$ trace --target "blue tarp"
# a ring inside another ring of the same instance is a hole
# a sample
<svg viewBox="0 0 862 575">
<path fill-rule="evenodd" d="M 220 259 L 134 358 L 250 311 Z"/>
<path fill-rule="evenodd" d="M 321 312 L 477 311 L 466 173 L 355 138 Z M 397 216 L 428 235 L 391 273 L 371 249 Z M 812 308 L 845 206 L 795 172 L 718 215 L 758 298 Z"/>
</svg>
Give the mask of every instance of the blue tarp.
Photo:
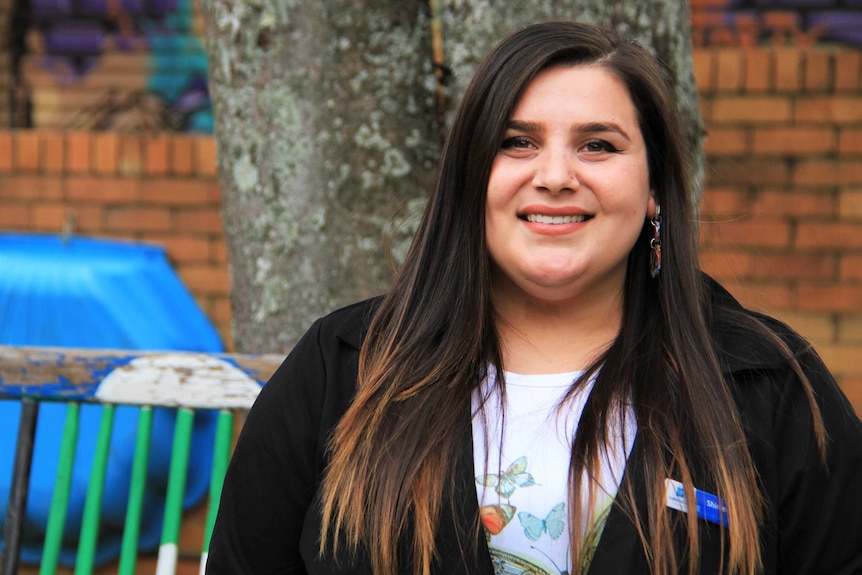
<svg viewBox="0 0 862 575">
<path fill-rule="evenodd" d="M 147 244 L 75 237 L 65 240 L 55 236 L 0 234 L 0 344 L 142 350 L 223 351 L 220 337 L 169 264 L 162 247 Z M 23 563 L 39 562 L 55 479 L 65 409 L 64 405 L 44 403 L 40 406 L 21 557 Z M 119 406 L 116 413 L 107 473 L 96 562 L 102 564 L 118 557 L 128 496 L 139 408 Z M 155 411 L 148 478 L 140 540 L 142 550 L 156 549 L 160 537 L 174 422 L 173 412 L 164 409 Z M 69 509 L 66 520 L 61 565 L 73 566 L 101 411 L 99 406 L 84 405 L 81 410 L 80 429 Z M 203 413 L 196 415 L 185 501 L 186 508 L 201 502 L 207 491 L 211 464 L 215 414 Z M 11 481 L 12 468 L 20 409 L 17 402 L 0 400 L 0 514 L 0 523 L 5 517 Z"/>
</svg>

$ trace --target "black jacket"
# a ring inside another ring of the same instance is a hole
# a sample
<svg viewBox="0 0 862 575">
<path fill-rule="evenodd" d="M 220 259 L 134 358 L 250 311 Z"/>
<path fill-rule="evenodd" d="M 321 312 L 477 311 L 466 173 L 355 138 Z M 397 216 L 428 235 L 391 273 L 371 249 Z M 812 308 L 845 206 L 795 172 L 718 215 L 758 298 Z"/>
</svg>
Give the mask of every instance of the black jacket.
<svg viewBox="0 0 862 575">
<path fill-rule="evenodd" d="M 370 300 L 345 308 L 315 322 L 264 388 L 247 417 L 227 474 L 209 553 L 208 575 L 306 574 L 311 575 L 372 574 L 365 557 L 317 557 L 320 518 L 315 497 L 326 461 L 325 442 L 354 395 L 360 345 L 378 300 Z M 814 351 L 804 351 L 800 360 L 817 396 L 830 439 L 827 466 L 822 466 L 815 446 L 809 407 L 798 381 L 778 352 L 742 333 L 719 327 L 714 335 L 741 416 L 767 504 L 762 540 L 764 574 L 862 574 L 862 424 Z M 442 575 L 494 575 L 485 540 L 472 529 L 478 512 L 471 439 L 469 431 L 463 437 L 461 458 L 456 465 L 456 488 L 453 492 L 455 515 L 445 502 L 437 538 L 438 557 L 433 572 Z M 590 574 L 649 573 L 635 527 L 615 505 L 609 517 L 590 567 Z M 720 557 L 718 526 L 702 522 L 701 574 L 717 574 Z M 782 323 L 760 316 L 793 350 L 805 350 L 806 343 Z M 623 481 L 634 481 L 635 494 L 644 492 L 639 472 L 640 451 L 636 440 Z M 723 306 L 743 311 L 727 292 L 713 283 L 714 298 Z M 410 546 L 404 543 L 401 554 L 403 565 L 410 565 Z M 469 430 L 470 409 L 464 409 L 465 429 Z M 460 549 L 476 549 L 464 558 Z"/>
</svg>

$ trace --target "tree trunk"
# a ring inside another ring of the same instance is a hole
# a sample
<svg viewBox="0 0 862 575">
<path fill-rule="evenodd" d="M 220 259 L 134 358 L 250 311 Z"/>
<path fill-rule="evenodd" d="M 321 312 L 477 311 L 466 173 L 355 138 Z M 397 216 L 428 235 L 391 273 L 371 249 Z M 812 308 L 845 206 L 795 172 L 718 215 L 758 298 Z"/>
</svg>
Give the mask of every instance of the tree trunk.
<svg viewBox="0 0 862 575">
<path fill-rule="evenodd" d="M 692 71 L 688 1 L 628 0 L 609 3 L 598 0 L 324 0 L 203 0 L 225 228 L 231 278 L 234 346 L 239 353 L 286 352 L 315 318 L 337 307 L 386 290 L 392 276 L 388 247 L 396 261 L 403 255 L 417 223 L 417 217 L 432 186 L 440 135 L 480 59 L 507 33 L 529 23 L 552 19 L 576 19 L 630 30 L 668 64 L 686 123 L 695 166 L 702 166 L 702 129 Z M 435 58 L 448 71 L 441 104 L 432 62 Z M 430 7 L 443 39 L 432 53 Z"/>
<path fill-rule="evenodd" d="M 231 279 L 234 346 L 240 352 L 285 352 L 317 317 L 339 306 L 384 291 L 393 277 L 384 238 L 391 240 L 396 255 L 405 249 L 415 223 L 403 221 L 411 204 L 423 203 L 432 182 L 432 172 L 438 149 L 435 82 L 431 60 L 429 9 L 426 0 L 314 0 L 204 0 L 210 88 L 213 100 L 224 223 Z"/>
<path fill-rule="evenodd" d="M 572 20 L 613 27 L 622 32 L 631 34 L 665 63 L 676 91 L 677 101 L 686 131 L 685 135 L 696 171 L 693 175 L 695 195 L 693 205 L 697 208 L 702 182 L 703 157 L 702 144 L 704 129 L 698 106 L 698 94 L 693 73 L 689 0 L 531 0 L 527 2 L 514 2 L 507 0 L 432 0 L 439 8 L 443 41 L 442 51 L 447 72 L 446 105 L 446 119 L 450 118 L 478 63 L 503 36 L 531 23 L 552 20 Z"/>
</svg>

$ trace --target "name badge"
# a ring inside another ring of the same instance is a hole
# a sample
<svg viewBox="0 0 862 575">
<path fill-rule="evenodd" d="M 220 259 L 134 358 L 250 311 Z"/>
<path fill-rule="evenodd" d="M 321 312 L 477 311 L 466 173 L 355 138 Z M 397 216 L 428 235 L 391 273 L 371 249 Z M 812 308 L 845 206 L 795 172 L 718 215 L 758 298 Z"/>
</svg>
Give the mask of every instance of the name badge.
<svg viewBox="0 0 862 575">
<path fill-rule="evenodd" d="M 696 511 L 697 517 L 716 524 L 728 526 L 728 519 L 726 503 L 717 496 L 695 488 L 695 495 Z M 666 479 L 667 502 L 667 506 L 688 514 L 689 506 L 686 500 L 683 483 L 670 479 Z"/>
</svg>

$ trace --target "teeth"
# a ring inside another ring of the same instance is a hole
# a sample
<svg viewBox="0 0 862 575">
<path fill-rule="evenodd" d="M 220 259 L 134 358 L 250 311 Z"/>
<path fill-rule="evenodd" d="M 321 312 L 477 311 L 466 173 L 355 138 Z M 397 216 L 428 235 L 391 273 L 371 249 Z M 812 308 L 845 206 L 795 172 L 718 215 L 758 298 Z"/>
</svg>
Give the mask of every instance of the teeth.
<svg viewBox="0 0 862 575">
<path fill-rule="evenodd" d="M 526 217 L 527 221 L 536 223 L 549 224 L 561 224 L 582 222 L 586 220 L 586 215 L 556 216 L 551 216 L 536 214 L 528 214 Z"/>
</svg>

